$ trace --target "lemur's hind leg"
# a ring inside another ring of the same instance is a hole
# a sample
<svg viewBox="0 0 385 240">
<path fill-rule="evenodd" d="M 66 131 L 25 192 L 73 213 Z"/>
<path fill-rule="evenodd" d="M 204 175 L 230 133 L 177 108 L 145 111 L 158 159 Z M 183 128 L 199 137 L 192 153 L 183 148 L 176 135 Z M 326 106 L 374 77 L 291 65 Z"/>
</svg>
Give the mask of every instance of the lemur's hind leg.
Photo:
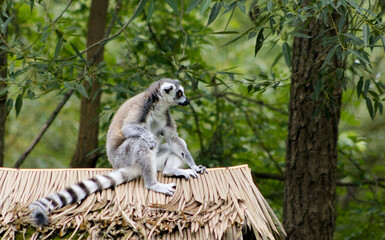
<svg viewBox="0 0 385 240">
<path fill-rule="evenodd" d="M 144 140 L 138 139 L 137 145 L 135 147 L 135 152 L 134 157 L 135 161 L 134 164 L 142 171 L 142 175 L 147 189 L 166 194 L 167 195 L 173 195 L 175 191 L 176 184 L 174 183 L 167 184 L 159 183 L 156 178 L 157 165 L 156 162 L 156 154 L 154 149 L 152 150 Z"/>
<path fill-rule="evenodd" d="M 159 149 L 157 156 L 157 170 L 159 171 L 163 171 L 164 176 L 170 176 L 183 177 L 187 179 L 191 177 L 197 177 L 197 172 L 192 169 L 182 169 L 182 168 L 185 164 L 183 160 L 171 151 L 171 150 L 168 145 L 169 144 L 162 144 Z"/>
<path fill-rule="evenodd" d="M 187 179 L 191 177 L 197 178 L 198 174 L 192 169 L 183 169 L 181 168 L 184 164 L 183 160 L 173 153 L 171 153 L 168 157 L 164 166 L 163 173 L 166 176 L 172 176 L 183 177 Z"/>
</svg>

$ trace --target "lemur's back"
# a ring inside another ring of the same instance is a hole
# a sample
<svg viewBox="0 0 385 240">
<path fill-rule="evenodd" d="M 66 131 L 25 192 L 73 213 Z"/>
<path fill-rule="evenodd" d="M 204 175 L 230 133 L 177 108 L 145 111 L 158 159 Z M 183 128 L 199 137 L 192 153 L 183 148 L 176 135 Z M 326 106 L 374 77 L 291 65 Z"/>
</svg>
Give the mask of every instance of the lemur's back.
<svg viewBox="0 0 385 240">
<path fill-rule="evenodd" d="M 125 138 L 122 132 L 122 126 L 124 122 L 136 122 L 140 115 L 141 109 L 143 108 L 142 104 L 139 100 L 143 98 L 145 94 L 145 91 L 129 99 L 119 108 L 117 112 L 113 118 L 108 131 L 107 136 L 107 148 L 115 149 L 123 142 Z"/>
</svg>

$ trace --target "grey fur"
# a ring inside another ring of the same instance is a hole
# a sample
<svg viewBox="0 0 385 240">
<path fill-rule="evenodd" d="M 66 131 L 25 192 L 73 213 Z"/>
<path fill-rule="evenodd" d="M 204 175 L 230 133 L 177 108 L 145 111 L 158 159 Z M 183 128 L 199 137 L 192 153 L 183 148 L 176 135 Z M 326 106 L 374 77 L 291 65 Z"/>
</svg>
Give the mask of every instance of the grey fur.
<svg viewBox="0 0 385 240">
<path fill-rule="evenodd" d="M 176 183 L 165 184 L 157 182 L 156 171 L 162 171 L 165 176 L 180 176 L 188 179 L 206 171 L 205 167 L 196 165 L 190 153 L 184 140 L 179 137 L 176 130 L 176 125 L 169 113 L 169 107 L 177 105 L 185 106 L 189 103 L 184 93 L 184 89 L 177 80 L 169 79 L 161 79 L 153 84 L 145 91 L 129 99 L 119 108 L 112 121 L 108 130 L 106 148 L 109 161 L 116 170 L 106 175 L 98 175 L 93 178 L 68 187 L 62 191 L 34 201 L 30 206 L 32 212 L 31 217 L 37 225 L 48 225 L 48 214 L 54 209 L 61 208 L 68 204 L 74 203 L 82 200 L 92 193 L 116 186 L 142 176 L 144 180 L 146 188 L 168 195 L 174 195 Z M 185 162 L 191 169 L 180 169 Z M 166 142 L 161 145 L 162 139 Z M 183 94 L 177 94 L 179 90 Z"/>
</svg>

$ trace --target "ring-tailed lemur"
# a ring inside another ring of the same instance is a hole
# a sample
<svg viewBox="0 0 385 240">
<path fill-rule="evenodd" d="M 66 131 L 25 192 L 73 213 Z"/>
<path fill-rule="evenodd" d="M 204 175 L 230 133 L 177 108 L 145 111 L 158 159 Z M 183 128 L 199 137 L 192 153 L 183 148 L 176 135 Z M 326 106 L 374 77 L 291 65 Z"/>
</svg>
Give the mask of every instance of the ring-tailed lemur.
<svg viewBox="0 0 385 240">
<path fill-rule="evenodd" d="M 174 195 L 176 183 L 165 184 L 157 182 L 156 171 L 162 171 L 165 176 L 181 176 L 188 179 L 206 171 L 205 167 L 196 165 L 190 153 L 184 140 L 179 137 L 176 130 L 176 125 L 170 115 L 169 108 L 175 105 L 187 106 L 189 102 L 184 93 L 184 89 L 177 80 L 169 79 L 162 79 L 152 84 L 147 90 L 129 99 L 119 108 L 110 125 L 107 135 L 106 149 L 108 158 L 115 170 L 106 175 L 98 175 L 92 178 L 68 187 L 60 192 L 51 194 L 35 201 L 29 206 L 32 211 L 31 217 L 37 225 L 48 225 L 48 214 L 54 209 L 61 208 L 68 204 L 75 203 L 85 198 L 94 192 L 113 187 L 132 180 L 140 176 L 144 178 L 145 188 L 168 195 Z M 179 169 L 186 162 L 191 169 Z M 166 142 L 161 144 L 163 138 Z"/>
</svg>

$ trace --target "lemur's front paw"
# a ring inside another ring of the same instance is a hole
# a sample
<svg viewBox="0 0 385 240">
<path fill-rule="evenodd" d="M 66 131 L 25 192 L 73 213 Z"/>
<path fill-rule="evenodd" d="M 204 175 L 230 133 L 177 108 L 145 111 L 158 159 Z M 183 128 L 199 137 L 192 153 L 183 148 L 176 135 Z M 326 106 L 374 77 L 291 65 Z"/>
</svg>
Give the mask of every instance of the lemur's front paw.
<svg viewBox="0 0 385 240">
<path fill-rule="evenodd" d="M 146 137 L 142 136 L 141 137 L 147 144 L 151 150 L 155 149 L 157 147 L 157 143 L 156 138 L 154 135 L 150 135 Z"/>
<path fill-rule="evenodd" d="M 175 193 L 176 189 L 176 184 L 175 183 L 165 184 L 161 183 L 157 183 L 148 187 L 147 188 L 156 192 L 162 193 L 166 195 L 171 196 Z"/>
<path fill-rule="evenodd" d="M 195 172 L 200 173 L 205 173 L 205 172 L 207 173 L 206 167 L 201 165 L 198 166 L 196 165 L 192 166 L 191 169 L 193 169 Z"/>
</svg>

